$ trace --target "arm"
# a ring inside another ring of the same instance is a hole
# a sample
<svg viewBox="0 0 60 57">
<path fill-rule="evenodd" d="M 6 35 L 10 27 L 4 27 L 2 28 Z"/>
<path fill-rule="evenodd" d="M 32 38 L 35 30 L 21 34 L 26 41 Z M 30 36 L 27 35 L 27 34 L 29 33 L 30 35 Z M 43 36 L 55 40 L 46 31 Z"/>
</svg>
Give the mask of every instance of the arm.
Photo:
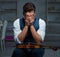
<svg viewBox="0 0 60 57">
<path fill-rule="evenodd" d="M 36 42 L 39 43 L 43 41 L 44 40 L 45 32 L 46 23 L 42 20 L 39 20 L 39 27 L 38 31 L 36 31 L 33 25 L 30 27 L 32 35 Z"/>
<path fill-rule="evenodd" d="M 29 22 L 26 18 L 25 21 L 25 26 L 22 31 L 18 36 L 19 40 L 22 42 L 23 42 L 27 33 L 29 25 Z"/>
<path fill-rule="evenodd" d="M 22 31 L 18 36 L 19 39 L 22 43 L 24 40 L 28 30 L 28 26 L 25 26 Z"/>
<path fill-rule="evenodd" d="M 46 24 L 44 20 L 40 19 L 39 20 L 39 30 L 38 28 L 37 32 L 41 37 L 42 41 L 44 41 L 45 36 Z"/>
<path fill-rule="evenodd" d="M 33 25 L 30 26 L 30 27 L 32 35 L 36 42 L 38 43 L 42 42 L 41 36 L 37 33 Z"/>
<path fill-rule="evenodd" d="M 19 19 L 18 19 L 14 21 L 13 25 L 14 29 L 13 27 L 14 34 L 14 38 L 15 42 L 19 43 L 23 43 L 21 42 L 23 41 L 28 29 L 28 28 L 29 27 L 25 26 L 22 31 L 20 28 L 19 21 Z"/>
</svg>

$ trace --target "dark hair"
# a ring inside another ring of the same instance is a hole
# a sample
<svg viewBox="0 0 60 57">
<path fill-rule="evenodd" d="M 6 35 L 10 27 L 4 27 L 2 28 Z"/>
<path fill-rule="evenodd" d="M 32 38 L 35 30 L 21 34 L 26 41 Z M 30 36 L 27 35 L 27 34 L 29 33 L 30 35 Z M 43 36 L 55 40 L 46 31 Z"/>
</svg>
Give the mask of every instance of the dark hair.
<svg viewBox="0 0 60 57">
<path fill-rule="evenodd" d="M 23 7 L 23 14 L 26 14 L 24 13 L 29 12 L 33 10 L 35 11 L 36 8 L 34 4 L 32 3 L 28 3 L 30 2 L 26 3 Z"/>
</svg>

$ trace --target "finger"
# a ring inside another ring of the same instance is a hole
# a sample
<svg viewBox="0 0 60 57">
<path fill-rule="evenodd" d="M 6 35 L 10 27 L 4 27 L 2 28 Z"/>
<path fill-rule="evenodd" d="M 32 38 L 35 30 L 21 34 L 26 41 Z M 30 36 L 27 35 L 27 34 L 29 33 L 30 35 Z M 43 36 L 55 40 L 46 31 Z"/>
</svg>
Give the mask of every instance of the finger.
<svg viewBox="0 0 60 57">
<path fill-rule="evenodd" d="M 28 22 L 28 20 L 25 20 L 25 22 Z"/>
<path fill-rule="evenodd" d="M 30 23 L 33 23 L 34 21 L 35 20 L 31 20 Z"/>
</svg>

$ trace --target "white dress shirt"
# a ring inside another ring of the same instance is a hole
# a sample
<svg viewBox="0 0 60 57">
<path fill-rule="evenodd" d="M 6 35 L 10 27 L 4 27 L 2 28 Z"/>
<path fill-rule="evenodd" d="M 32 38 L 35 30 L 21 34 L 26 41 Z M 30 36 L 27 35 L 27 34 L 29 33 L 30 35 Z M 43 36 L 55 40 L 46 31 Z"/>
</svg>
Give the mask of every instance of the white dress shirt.
<svg viewBox="0 0 60 57">
<path fill-rule="evenodd" d="M 17 43 L 23 43 L 18 39 L 18 35 L 23 31 L 20 29 L 20 22 L 19 24 L 20 20 L 19 20 L 21 18 L 19 18 L 16 20 L 15 20 L 13 24 L 14 28 L 13 27 L 14 35 L 14 39 L 16 42 Z M 46 25 L 45 21 L 40 18 L 39 19 L 39 30 L 38 28 L 37 33 L 41 36 L 42 40 L 43 41 L 44 41 L 45 33 Z"/>
</svg>

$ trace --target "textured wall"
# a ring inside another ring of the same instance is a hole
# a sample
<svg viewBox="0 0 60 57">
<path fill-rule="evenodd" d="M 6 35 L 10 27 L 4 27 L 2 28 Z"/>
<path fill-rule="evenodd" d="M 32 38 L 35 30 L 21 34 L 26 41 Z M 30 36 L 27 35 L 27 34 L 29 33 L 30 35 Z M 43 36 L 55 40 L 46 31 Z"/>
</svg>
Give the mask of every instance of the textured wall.
<svg viewBox="0 0 60 57">
<path fill-rule="evenodd" d="M 22 11 L 23 5 L 27 2 L 31 2 L 35 4 L 36 8 L 36 16 L 38 17 L 40 17 L 44 19 L 46 18 L 45 14 L 46 16 L 45 11 L 46 13 L 45 7 L 46 9 L 45 0 L 44 1 L 42 0 L 36 0 L 38 1 L 34 0 L 23 0 L 25 1 L 21 0 L 17 0 L 17 15 L 18 17 L 22 17 L 23 15 L 22 16 L 23 9 Z"/>
</svg>

